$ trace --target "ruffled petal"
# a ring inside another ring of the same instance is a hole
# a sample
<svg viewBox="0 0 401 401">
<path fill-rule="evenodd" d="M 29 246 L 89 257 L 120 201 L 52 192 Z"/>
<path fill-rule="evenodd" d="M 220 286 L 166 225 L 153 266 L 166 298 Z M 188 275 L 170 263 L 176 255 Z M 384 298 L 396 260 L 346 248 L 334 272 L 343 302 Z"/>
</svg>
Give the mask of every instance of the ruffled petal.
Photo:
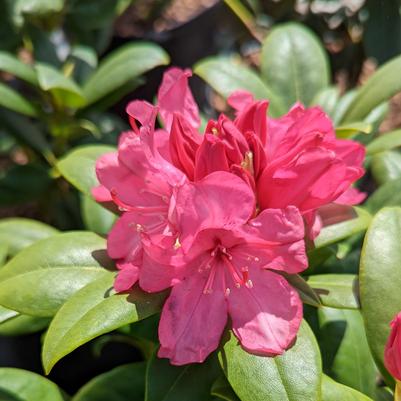
<svg viewBox="0 0 401 401">
<path fill-rule="evenodd" d="M 114 282 L 114 288 L 116 292 L 124 292 L 129 291 L 138 280 L 139 272 L 139 268 L 132 264 L 126 264 L 118 273 Z"/>
<path fill-rule="evenodd" d="M 302 319 L 302 303 L 296 290 L 292 288 L 284 278 L 278 274 L 272 272 L 257 269 L 248 271 L 253 284 L 252 289 L 245 286 L 238 288 L 233 288 L 228 298 L 228 307 L 234 333 L 239 340 L 243 348 L 252 353 L 263 355 L 279 355 L 289 348 L 295 339 Z"/>
<path fill-rule="evenodd" d="M 157 108 L 151 104 L 145 101 L 136 100 L 129 103 L 126 108 L 126 113 L 128 114 L 130 123 L 132 128 L 136 134 L 139 134 L 139 128 L 136 122 L 137 120 L 143 126 L 148 126 L 153 128 L 155 123 L 155 119 L 157 114 Z"/>
<path fill-rule="evenodd" d="M 227 305 L 225 299 L 220 277 L 216 277 L 212 293 L 204 294 L 204 289 L 207 278 L 206 274 L 195 271 L 180 283 L 174 286 L 169 297 L 164 305 L 159 326 L 159 338 L 161 345 L 158 356 L 164 358 L 169 358 L 171 363 L 175 365 L 181 365 L 191 363 L 201 363 L 218 347 L 222 333 L 227 321 Z"/>
</svg>

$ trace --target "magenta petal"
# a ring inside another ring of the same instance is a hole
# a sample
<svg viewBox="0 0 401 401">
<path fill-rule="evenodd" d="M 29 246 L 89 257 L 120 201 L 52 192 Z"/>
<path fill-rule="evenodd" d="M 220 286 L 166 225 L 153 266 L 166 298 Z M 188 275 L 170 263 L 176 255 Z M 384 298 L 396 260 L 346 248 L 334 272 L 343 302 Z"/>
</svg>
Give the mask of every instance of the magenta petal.
<svg viewBox="0 0 401 401">
<path fill-rule="evenodd" d="M 227 99 L 227 102 L 231 107 L 237 111 L 240 111 L 251 104 L 254 100 L 253 94 L 245 90 L 236 90 L 238 91 L 234 91 Z"/>
<path fill-rule="evenodd" d="M 359 191 L 358 189 L 351 187 L 347 190 L 334 201 L 335 203 L 343 205 L 357 205 L 363 202 L 367 196 L 367 193 Z"/>
<path fill-rule="evenodd" d="M 228 307 L 234 333 L 244 348 L 249 352 L 261 355 L 275 355 L 282 354 L 293 342 L 297 334 L 302 318 L 302 303 L 296 290 L 292 288 L 284 278 L 278 274 L 272 272 L 256 269 L 249 272 L 254 287 L 250 288 L 243 286 L 239 289 L 233 288 L 228 298 Z"/>
<path fill-rule="evenodd" d="M 99 186 L 92 188 L 91 192 L 93 197 L 97 202 L 102 202 L 100 203 L 107 202 L 111 202 L 112 200 L 112 198 L 110 192 L 107 188 L 102 185 L 99 185 Z"/>
<path fill-rule="evenodd" d="M 139 128 L 137 125 L 136 121 L 139 121 L 142 126 L 150 126 L 153 128 L 155 123 L 155 119 L 157 114 L 157 108 L 151 104 L 145 101 L 136 100 L 129 103 L 126 108 L 126 111 L 128 115 L 131 126 L 135 133 L 139 134 Z"/>
<path fill-rule="evenodd" d="M 116 292 L 124 292 L 130 290 L 135 283 L 137 282 L 139 273 L 139 269 L 137 266 L 130 264 L 126 264 L 118 273 L 116 278 L 114 282 L 114 288 Z"/>
<path fill-rule="evenodd" d="M 207 277 L 196 271 L 186 279 L 172 288 L 171 294 L 164 305 L 159 326 L 159 337 L 161 345 L 158 356 L 164 358 L 169 358 L 171 363 L 175 365 L 182 365 L 190 363 L 201 363 L 218 347 L 221 336 L 227 321 L 227 307 L 223 289 L 215 285 L 212 293 L 208 294 L 203 293 Z M 215 283 L 221 283 L 221 279 L 216 278 Z"/>
<path fill-rule="evenodd" d="M 170 131 L 174 113 L 176 112 L 182 115 L 193 128 L 199 128 L 200 124 L 200 120 L 198 108 L 188 84 L 188 79 L 192 74 L 190 70 L 184 70 L 174 67 L 168 70 L 164 73 L 162 83 L 158 92 L 158 105 L 160 109 L 160 114 L 164 122 L 165 127 L 167 131 Z"/>
</svg>

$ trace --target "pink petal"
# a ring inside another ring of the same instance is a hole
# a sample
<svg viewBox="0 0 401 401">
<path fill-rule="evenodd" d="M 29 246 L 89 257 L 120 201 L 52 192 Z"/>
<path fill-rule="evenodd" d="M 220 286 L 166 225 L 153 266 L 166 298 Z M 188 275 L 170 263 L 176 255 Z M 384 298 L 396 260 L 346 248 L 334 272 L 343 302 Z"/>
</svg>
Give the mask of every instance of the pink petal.
<svg viewBox="0 0 401 401">
<path fill-rule="evenodd" d="M 200 120 L 198 108 L 188 84 L 188 79 L 193 73 L 188 69 L 184 70 L 174 67 L 166 71 L 164 74 L 162 82 L 158 92 L 158 105 L 160 108 L 160 114 L 163 120 L 166 130 L 170 131 L 173 119 L 173 116 L 175 112 L 179 113 L 187 120 L 188 124 L 197 129 L 200 125 Z"/>
<path fill-rule="evenodd" d="M 358 189 L 351 187 L 341 195 L 334 201 L 335 203 L 345 205 L 357 205 L 361 203 L 366 199 L 367 195 L 367 193 L 359 191 Z"/>
<path fill-rule="evenodd" d="M 91 192 L 94 199 L 98 202 L 111 202 L 112 200 L 112 198 L 110 192 L 107 188 L 102 185 L 99 185 L 99 186 L 92 188 Z"/>
<path fill-rule="evenodd" d="M 149 126 L 154 127 L 156 115 L 157 115 L 157 108 L 151 104 L 145 101 L 136 100 L 129 103 L 126 108 L 126 112 L 129 116 L 129 120 L 132 128 L 136 134 L 139 134 L 139 128 L 135 120 L 139 121 L 142 126 Z"/>
<path fill-rule="evenodd" d="M 227 321 L 227 305 L 225 299 L 220 277 L 216 277 L 212 293 L 208 294 L 203 293 L 207 277 L 204 273 L 199 273 L 195 271 L 179 284 L 173 287 L 171 294 L 164 305 L 159 326 L 159 338 L 161 345 L 157 356 L 164 358 L 169 358 L 171 363 L 175 365 L 181 365 L 191 363 L 201 363 L 218 347 L 222 333 Z"/>
<path fill-rule="evenodd" d="M 387 369 L 396 380 L 401 381 L 401 311 L 394 318 L 390 324 L 391 328 L 391 331 L 385 347 L 384 358 L 385 365 Z"/>
<path fill-rule="evenodd" d="M 240 111 L 251 104 L 254 100 L 253 94 L 245 90 L 237 90 L 232 93 L 227 99 L 227 103 L 233 108 L 238 111 Z"/>
<path fill-rule="evenodd" d="M 263 355 L 276 355 L 281 354 L 291 346 L 297 334 L 302 318 L 302 303 L 296 290 L 291 287 L 283 277 L 270 271 L 264 271 L 256 269 L 249 272 L 253 284 L 253 288 L 242 287 L 238 289 L 234 287 L 228 298 L 228 307 L 234 333 L 239 340 L 243 348 L 252 353 Z"/>
<path fill-rule="evenodd" d="M 139 269 L 136 265 L 128 264 L 119 271 L 116 278 L 114 282 L 114 288 L 116 292 L 124 292 L 130 290 L 135 283 L 136 283 L 138 279 Z"/>
</svg>

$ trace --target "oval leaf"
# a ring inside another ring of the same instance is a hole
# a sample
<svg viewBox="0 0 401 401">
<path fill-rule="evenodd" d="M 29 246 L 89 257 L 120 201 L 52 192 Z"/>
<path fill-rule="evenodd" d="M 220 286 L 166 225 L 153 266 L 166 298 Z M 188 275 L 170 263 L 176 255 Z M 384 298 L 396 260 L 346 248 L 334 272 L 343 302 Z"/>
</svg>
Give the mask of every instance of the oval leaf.
<svg viewBox="0 0 401 401">
<path fill-rule="evenodd" d="M 98 181 L 96 177 L 95 166 L 96 160 L 103 154 L 117 150 L 111 146 L 99 145 L 91 145 L 89 146 L 84 146 L 76 148 L 66 155 L 57 163 L 57 167 L 62 176 L 79 190 L 92 198 L 91 191 L 92 188 L 98 185 Z"/>
<path fill-rule="evenodd" d="M 359 290 L 358 279 L 356 275 L 348 274 L 323 274 L 321 275 L 312 275 L 307 278 L 307 282 L 314 292 L 319 295 L 322 304 L 330 307 L 344 309 L 359 309 L 359 303 L 358 299 L 359 295 Z"/>
<path fill-rule="evenodd" d="M 128 44 L 122 47 L 106 56 L 100 64 L 99 68 L 93 73 L 85 84 L 83 90 L 89 104 L 93 103 L 108 94 L 121 87 L 129 81 L 158 66 L 168 64 L 169 58 L 165 51 L 155 44 L 143 42 L 141 43 Z"/>
<path fill-rule="evenodd" d="M 45 370 L 48 374 L 57 361 L 80 346 L 96 337 L 114 330 L 120 327 L 145 318 L 160 311 L 161 307 L 166 295 L 164 293 L 146 294 L 137 288 L 129 294 L 114 294 L 113 289 L 114 273 L 99 279 L 80 290 L 61 307 L 49 327 L 44 341 L 42 357 Z"/>
<path fill-rule="evenodd" d="M 229 97 L 235 90 L 246 90 L 252 93 L 258 99 L 268 99 L 270 102 L 268 112 L 272 117 L 277 117 L 285 113 L 286 109 L 281 100 L 261 79 L 253 70 L 232 58 L 226 57 L 211 57 L 198 62 L 194 67 L 194 72 L 207 82 L 213 89 L 225 98 Z"/>
<path fill-rule="evenodd" d="M 338 383 L 326 375 L 323 375 L 322 386 L 322 401 L 373 401 L 372 399 L 357 391 L 351 388 Z"/>
<path fill-rule="evenodd" d="M 304 320 L 299 331 L 295 345 L 281 356 L 273 357 L 264 357 L 251 354 L 242 349 L 234 335 L 230 331 L 230 336 L 219 356 L 220 362 L 227 378 L 236 393 L 242 401 L 301 401 L 320 400 L 321 382 L 321 362 L 319 350 L 313 333 Z"/>
<path fill-rule="evenodd" d="M 34 373 L 20 369 L 10 368 L 0 368 L 0 399 L 7 401 L 65 401 L 61 390 L 57 386 L 57 385 L 45 378 L 35 373 Z"/>
<path fill-rule="evenodd" d="M 268 85 L 278 94 L 284 99 L 285 106 L 289 109 L 295 102 L 299 101 L 306 105 L 310 105 L 315 95 L 324 88 L 328 87 L 330 72 L 326 53 L 317 37 L 308 29 L 302 25 L 297 23 L 287 23 L 278 26 L 272 30 L 263 43 L 261 58 L 261 69 L 262 75 Z"/>
<path fill-rule="evenodd" d="M 390 332 L 390 323 L 393 318 L 401 309 L 401 299 L 400 295 L 401 281 L 400 269 L 401 261 L 401 208 L 385 208 L 376 214 L 366 234 L 362 251 L 360 265 L 360 296 L 367 337 L 373 355 L 378 366 L 382 373 L 386 374 L 383 362 L 384 347 Z"/>
<path fill-rule="evenodd" d="M 387 151 L 373 155 L 371 162 L 371 170 L 373 177 L 377 184 L 381 185 L 388 181 L 391 181 L 401 177 L 401 153 L 397 151 Z"/>
<path fill-rule="evenodd" d="M 146 364 L 142 362 L 119 366 L 109 371 L 94 378 L 82 387 L 72 399 L 71 401 L 143 401 L 144 397 L 145 373 Z"/>
</svg>

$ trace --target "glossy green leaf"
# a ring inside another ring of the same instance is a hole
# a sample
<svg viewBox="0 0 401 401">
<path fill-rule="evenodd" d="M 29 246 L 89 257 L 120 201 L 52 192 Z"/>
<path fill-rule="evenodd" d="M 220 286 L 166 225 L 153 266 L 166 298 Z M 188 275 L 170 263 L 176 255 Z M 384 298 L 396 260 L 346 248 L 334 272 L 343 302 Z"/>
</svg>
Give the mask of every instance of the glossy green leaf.
<svg viewBox="0 0 401 401">
<path fill-rule="evenodd" d="M 18 78 L 22 79 L 31 84 L 36 86 L 38 83 L 35 70 L 31 66 L 24 63 L 12 54 L 4 51 L 0 51 L 0 71 L 3 71 L 13 75 Z"/>
<path fill-rule="evenodd" d="M 311 286 L 315 293 L 319 295 L 322 304 L 330 307 L 344 309 L 359 309 L 359 301 L 358 299 L 359 295 L 358 280 L 356 275 L 348 274 L 323 274 L 321 275 L 312 275 L 307 278 L 307 283 Z"/>
<path fill-rule="evenodd" d="M 0 83 L 0 106 L 2 106 L 13 111 L 20 113 L 29 117 L 37 117 L 37 112 L 34 106 L 28 100 L 13 89 L 4 84 Z"/>
<path fill-rule="evenodd" d="M 221 372 L 215 355 L 210 356 L 203 364 L 192 364 L 181 366 L 174 366 L 166 359 L 161 359 L 155 355 L 149 360 L 146 375 L 146 384 L 145 401 L 203 401 L 208 398 L 213 383 Z"/>
<path fill-rule="evenodd" d="M 31 316 L 18 314 L 17 316 L 11 318 L 4 322 L 0 324 L 0 336 L 14 336 L 25 335 L 41 331 L 49 325 L 51 318 L 37 317 Z"/>
<path fill-rule="evenodd" d="M 304 320 L 301 326 L 295 345 L 281 356 L 273 357 L 264 357 L 251 354 L 242 349 L 234 335 L 230 331 L 230 336 L 219 355 L 220 363 L 231 386 L 242 401 L 301 401 L 320 400 L 321 384 L 321 361 L 319 349 L 312 331 Z"/>
<path fill-rule="evenodd" d="M 0 306 L 0 325 L 5 322 L 19 315 L 20 314 L 16 311 L 11 310 L 6 308 L 2 306 Z"/>
<path fill-rule="evenodd" d="M 348 109 L 343 118 L 343 122 L 349 122 L 358 121 L 364 119 L 370 112 L 374 108 L 384 101 L 389 100 L 394 95 L 401 90 L 401 78 L 398 72 L 401 67 L 401 56 L 398 56 L 385 64 L 374 73 L 362 87 L 358 90 L 357 94 L 349 106 Z"/>
<path fill-rule="evenodd" d="M 96 160 L 103 154 L 117 150 L 111 146 L 99 145 L 89 145 L 76 148 L 59 160 L 57 167 L 63 177 L 82 192 L 91 197 L 91 189 L 99 184 L 96 175 L 95 168 Z"/>
<path fill-rule="evenodd" d="M 165 51 L 155 44 L 143 42 L 141 43 L 131 43 L 121 47 L 105 57 L 100 64 L 98 69 L 93 73 L 84 85 L 83 90 L 89 104 L 93 103 L 98 100 L 117 89 L 121 87 L 129 81 L 158 66 L 168 64 L 169 58 Z"/>
<path fill-rule="evenodd" d="M 142 362 L 137 363 L 133 363 L 120 366 L 100 375 L 95 377 L 82 387 L 72 399 L 71 401 L 143 401 L 144 397 L 145 375 L 146 364 Z"/>
<path fill-rule="evenodd" d="M 335 86 L 330 86 L 321 90 L 316 94 L 311 102 L 311 106 L 317 105 L 321 107 L 330 117 L 333 117 L 337 103 L 339 99 L 339 89 Z"/>
<path fill-rule="evenodd" d="M 382 208 L 386 206 L 401 206 L 401 179 L 397 179 L 395 180 L 386 182 L 382 185 L 370 196 L 365 204 L 366 209 L 372 213 L 376 213 Z"/>
<path fill-rule="evenodd" d="M 326 53 L 319 40 L 312 31 L 300 24 L 296 23 L 287 23 L 274 27 L 263 43 L 261 58 L 261 68 L 262 76 L 275 93 L 279 94 L 284 100 L 285 106 L 289 109 L 295 102 L 299 101 L 306 105 L 310 105 L 315 95 L 320 91 L 329 85 L 330 70 Z"/>
<path fill-rule="evenodd" d="M 81 268 L 89 266 L 100 267 L 104 266 L 108 267 L 112 264 L 106 253 L 106 244 L 105 239 L 91 232 L 77 231 L 75 232 L 60 233 L 39 241 L 21 251 L 0 270 L 0 281 L 2 281 L 18 275 L 28 273 L 34 271 L 56 267 L 76 268 L 77 275 Z"/>
<path fill-rule="evenodd" d="M 327 375 L 323 375 L 322 386 L 322 401 L 373 401 L 372 399 L 361 393 L 351 388 L 336 382 Z"/>
<path fill-rule="evenodd" d="M 48 225 L 38 221 L 25 218 L 8 218 L 0 220 L 0 242 L 8 244 L 8 255 L 13 256 L 26 247 L 42 239 L 49 237 L 58 233 L 58 230 Z"/>
<path fill-rule="evenodd" d="M 5 242 L 0 242 L 0 267 L 1 267 L 6 263 L 9 251 L 9 247 L 7 243 Z"/>
<path fill-rule="evenodd" d="M 67 267 L 52 266 L 49 268 L 41 268 L 14 276 L 0 282 L 0 304 L 5 307 L 19 312 L 23 314 L 40 317 L 50 317 L 54 316 L 60 307 L 76 292 L 90 283 L 101 277 L 108 276 L 113 273 L 95 266 L 80 266 L 78 271 L 77 266 Z"/>
<path fill-rule="evenodd" d="M 50 65 L 42 63 L 37 63 L 35 67 L 37 74 L 39 85 L 41 89 L 52 94 L 57 103 L 68 107 L 77 108 L 81 107 L 86 104 L 86 99 L 80 87 L 72 80 Z"/>
<path fill-rule="evenodd" d="M 315 240 L 315 247 L 319 248 L 336 243 L 355 234 L 366 230 L 371 220 L 371 215 L 365 210 L 361 208 L 353 207 L 356 212 L 357 216 L 356 218 L 339 223 L 327 226 L 323 228 L 318 236 Z"/>
<path fill-rule="evenodd" d="M 401 153 L 398 151 L 390 151 L 392 150 L 379 153 L 372 156 L 371 165 L 370 164 L 372 175 L 376 183 L 380 185 L 385 183 L 396 179 L 401 178 Z"/>
<path fill-rule="evenodd" d="M 61 391 L 56 384 L 38 374 L 20 369 L 10 368 L 0 368 L 0 399 L 7 401 L 66 401 Z"/>
<path fill-rule="evenodd" d="M 371 155 L 389 150 L 396 148 L 401 146 L 401 130 L 396 130 L 394 131 L 388 132 L 380 135 L 367 145 L 366 149 L 367 155 Z"/>
<path fill-rule="evenodd" d="M 351 123 L 344 125 L 339 126 L 335 128 L 336 136 L 337 138 L 344 139 L 350 138 L 360 133 L 366 134 L 370 134 L 371 133 L 373 129 L 373 125 L 365 122 L 354 122 L 356 123 Z"/>
<path fill-rule="evenodd" d="M 271 90 L 254 71 L 237 60 L 229 57 L 211 57 L 200 61 L 194 67 L 194 72 L 204 80 L 217 92 L 225 98 L 229 97 L 234 91 L 242 89 L 250 92 L 258 99 L 269 99 L 270 101 L 268 112 L 272 117 L 277 117 L 283 114 L 287 111 L 280 97 Z"/>
<path fill-rule="evenodd" d="M 211 394 L 216 396 L 220 399 L 222 399 L 228 401 L 240 401 L 240 400 L 233 390 L 225 376 L 220 376 L 213 384 L 211 390 Z"/>
<path fill-rule="evenodd" d="M 115 214 L 101 206 L 88 196 L 82 194 L 81 199 L 81 212 L 84 223 L 86 228 L 91 231 L 95 232 L 99 234 L 106 235 L 111 229 L 117 217 Z"/>
<path fill-rule="evenodd" d="M 390 332 L 390 322 L 401 309 L 401 299 L 400 295 L 401 281 L 400 269 L 401 261 L 401 208 L 385 208 L 376 214 L 366 234 L 361 255 L 360 268 L 360 297 L 366 332 L 371 351 L 380 370 L 386 374 L 383 362 L 384 347 Z"/>
<path fill-rule="evenodd" d="M 353 388 L 369 396 L 373 397 L 376 390 L 376 384 L 377 370 L 367 342 L 362 316 L 359 310 L 343 310 L 324 307 L 318 310 L 318 316 L 320 329 L 319 334 L 319 341 L 322 353 L 324 370 L 337 381 L 345 385 Z"/>
<path fill-rule="evenodd" d="M 69 299 L 59 310 L 49 327 L 44 341 L 42 358 L 45 371 L 49 372 L 57 361 L 80 346 L 96 337 L 114 330 L 120 327 L 140 320 L 160 311 L 161 307 L 166 295 L 164 293 L 146 294 L 137 288 L 129 294 L 115 294 L 113 288 L 114 274 L 110 274 L 86 286 Z"/>
</svg>

